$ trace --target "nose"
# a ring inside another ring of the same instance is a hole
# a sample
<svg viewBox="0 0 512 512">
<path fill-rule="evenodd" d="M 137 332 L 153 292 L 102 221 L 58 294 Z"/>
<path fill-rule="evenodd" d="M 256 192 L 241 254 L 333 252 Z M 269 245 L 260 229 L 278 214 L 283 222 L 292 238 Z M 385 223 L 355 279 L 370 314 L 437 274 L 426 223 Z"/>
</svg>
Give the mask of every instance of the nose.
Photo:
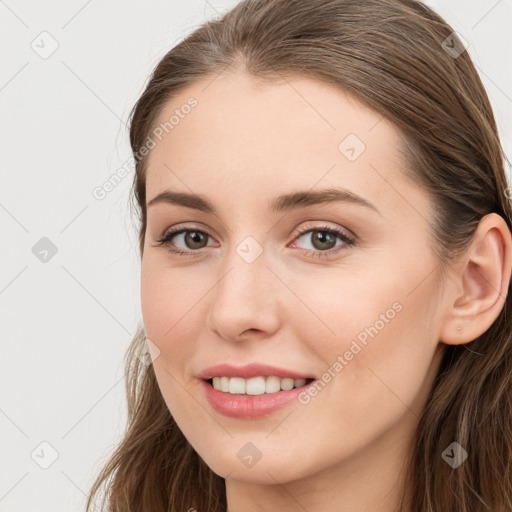
<svg viewBox="0 0 512 512">
<path fill-rule="evenodd" d="M 233 249 L 230 255 L 226 257 L 219 279 L 210 296 L 210 305 L 207 324 L 208 329 L 224 339 L 234 341 L 240 341 L 242 336 L 268 337 L 278 330 L 280 322 L 280 296 L 283 292 L 283 285 L 268 267 L 268 261 L 264 250 L 254 261 L 246 258 L 244 254 Z"/>
</svg>

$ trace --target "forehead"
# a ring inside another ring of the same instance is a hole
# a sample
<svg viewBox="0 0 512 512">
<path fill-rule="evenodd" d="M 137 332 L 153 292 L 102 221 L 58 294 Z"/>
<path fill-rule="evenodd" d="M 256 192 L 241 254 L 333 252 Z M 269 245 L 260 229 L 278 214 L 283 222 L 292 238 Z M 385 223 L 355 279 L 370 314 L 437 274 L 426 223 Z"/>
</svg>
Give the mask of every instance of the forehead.
<svg viewBox="0 0 512 512">
<path fill-rule="evenodd" d="M 168 102 L 160 114 L 157 124 L 166 128 L 148 157 L 147 188 L 148 201 L 166 187 L 208 195 L 220 203 L 225 195 L 238 192 L 263 197 L 273 196 L 293 190 L 324 186 L 343 186 L 371 200 L 390 203 L 397 198 L 397 188 L 407 188 L 406 194 L 422 195 L 420 190 L 410 190 L 414 183 L 405 183 L 401 169 L 405 166 L 400 150 L 401 134 L 390 122 L 339 88 L 305 77 L 289 77 L 266 83 L 259 81 L 244 73 L 209 76 L 189 86 Z"/>
</svg>

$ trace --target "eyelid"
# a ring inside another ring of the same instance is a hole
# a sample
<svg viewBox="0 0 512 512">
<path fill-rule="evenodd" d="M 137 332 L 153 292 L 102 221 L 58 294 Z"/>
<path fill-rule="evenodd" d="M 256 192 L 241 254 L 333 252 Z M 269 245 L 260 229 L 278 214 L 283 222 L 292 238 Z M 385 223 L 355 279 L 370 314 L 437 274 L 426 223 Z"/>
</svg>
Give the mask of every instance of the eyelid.
<svg viewBox="0 0 512 512">
<path fill-rule="evenodd" d="M 295 228 L 291 236 L 293 240 L 298 236 L 303 234 L 308 230 L 319 230 L 324 229 L 338 231 L 342 232 L 346 237 L 356 241 L 357 237 L 352 231 L 345 227 L 341 228 L 337 226 L 330 226 L 324 221 L 321 227 L 312 223 L 317 222 L 323 222 L 321 221 L 307 221 L 302 224 L 300 228 Z M 181 230 L 196 230 L 204 232 L 213 238 L 208 228 L 201 224 L 192 222 L 191 224 L 184 222 L 186 223 L 181 223 L 166 229 L 160 238 L 165 238 L 168 233 L 172 232 L 175 234 Z"/>
<path fill-rule="evenodd" d="M 170 245 L 173 238 L 185 232 L 192 231 L 198 231 L 204 233 L 208 237 L 213 240 L 214 238 L 210 232 L 207 228 L 200 224 L 194 223 L 190 224 L 186 223 L 181 223 L 166 229 L 163 234 L 159 236 L 155 239 L 156 243 L 155 247 Z M 191 250 L 177 248 L 175 252 L 192 253 L 199 253 L 201 250 Z"/>
<path fill-rule="evenodd" d="M 180 223 L 171 227 L 167 228 L 159 238 L 164 238 L 170 233 L 176 234 L 180 231 L 194 231 L 194 230 L 203 232 L 213 238 L 208 228 L 201 224 L 192 222 L 193 223 L 188 223 Z"/>
<path fill-rule="evenodd" d="M 319 250 L 303 249 L 308 255 L 312 253 L 313 256 L 322 257 L 326 258 L 335 255 L 342 250 L 344 245 L 347 248 L 356 244 L 358 238 L 351 230 L 337 226 L 330 226 L 324 221 L 322 225 L 315 225 L 314 222 L 323 222 L 321 221 L 307 221 L 306 223 L 295 229 L 292 235 L 292 242 L 310 232 L 319 231 L 324 231 L 332 233 L 336 238 L 341 239 L 343 243 L 339 246 L 323 251 Z M 157 244 L 155 246 L 167 246 L 171 247 L 171 240 L 175 237 L 187 231 L 199 231 L 205 234 L 208 238 L 214 239 L 209 230 L 200 224 L 195 223 L 189 224 L 185 223 L 181 223 L 165 230 L 163 234 L 156 240 Z M 168 248 L 169 252 L 177 254 L 181 256 L 188 256 L 201 255 L 202 251 L 206 247 L 198 250 L 175 248 Z"/>
<path fill-rule="evenodd" d="M 322 230 L 337 232 L 345 237 L 355 243 L 358 237 L 350 230 L 344 227 L 340 227 L 336 225 L 332 226 L 324 222 L 320 225 L 313 224 L 313 222 L 323 222 L 321 221 L 308 221 L 301 227 L 295 229 L 292 235 L 293 240 L 300 236 L 301 236 L 310 231 L 324 231 Z"/>
</svg>

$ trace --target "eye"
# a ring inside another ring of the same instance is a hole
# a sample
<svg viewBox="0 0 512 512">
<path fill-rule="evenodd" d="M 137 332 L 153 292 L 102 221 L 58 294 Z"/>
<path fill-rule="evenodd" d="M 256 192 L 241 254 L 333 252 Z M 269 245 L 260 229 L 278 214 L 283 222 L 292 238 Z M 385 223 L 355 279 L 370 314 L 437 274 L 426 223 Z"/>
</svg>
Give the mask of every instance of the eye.
<svg viewBox="0 0 512 512">
<path fill-rule="evenodd" d="M 329 226 L 309 226 L 294 233 L 294 240 L 309 237 L 309 242 L 313 249 L 306 250 L 307 254 L 316 257 L 328 257 L 350 246 L 355 245 L 356 242 L 354 237 L 337 228 Z M 182 256 L 195 256 L 204 248 L 208 246 L 208 240 L 211 236 L 206 231 L 194 228 L 182 228 L 178 227 L 168 231 L 156 240 L 158 246 L 167 246 L 169 252 Z M 180 248 L 177 244 L 183 244 Z"/>
<path fill-rule="evenodd" d="M 308 255 L 311 255 L 315 257 L 326 257 L 338 252 L 344 248 L 355 244 L 355 239 L 340 229 L 328 226 L 315 226 L 314 228 L 302 229 L 295 234 L 295 239 L 299 239 L 304 238 L 308 240 L 312 249 L 308 250 Z M 337 240 L 341 240 L 341 243 L 337 245 Z"/>
<path fill-rule="evenodd" d="M 181 255 L 192 256 L 194 252 L 197 252 L 207 246 L 208 238 L 211 238 L 209 234 L 205 231 L 193 228 L 178 228 L 165 232 L 163 236 L 156 240 L 158 246 L 167 246 L 169 252 Z M 176 243 L 184 244 L 184 248 L 176 247 Z"/>
</svg>

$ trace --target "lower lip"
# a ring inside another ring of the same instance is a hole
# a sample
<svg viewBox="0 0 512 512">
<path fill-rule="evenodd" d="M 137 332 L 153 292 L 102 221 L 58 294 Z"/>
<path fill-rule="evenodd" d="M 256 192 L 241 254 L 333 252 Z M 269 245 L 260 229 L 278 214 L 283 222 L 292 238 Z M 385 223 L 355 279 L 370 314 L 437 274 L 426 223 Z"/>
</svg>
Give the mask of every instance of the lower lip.
<svg viewBox="0 0 512 512">
<path fill-rule="evenodd" d="M 298 395 L 304 391 L 316 381 L 312 381 L 310 384 L 289 390 L 259 395 L 232 394 L 215 389 L 209 382 L 201 379 L 201 384 L 205 391 L 206 397 L 213 408 L 223 415 L 235 418 L 245 418 L 243 419 L 257 418 L 268 415 L 281 409 L 293 401 L 297 399 Z"/>
</svg>

